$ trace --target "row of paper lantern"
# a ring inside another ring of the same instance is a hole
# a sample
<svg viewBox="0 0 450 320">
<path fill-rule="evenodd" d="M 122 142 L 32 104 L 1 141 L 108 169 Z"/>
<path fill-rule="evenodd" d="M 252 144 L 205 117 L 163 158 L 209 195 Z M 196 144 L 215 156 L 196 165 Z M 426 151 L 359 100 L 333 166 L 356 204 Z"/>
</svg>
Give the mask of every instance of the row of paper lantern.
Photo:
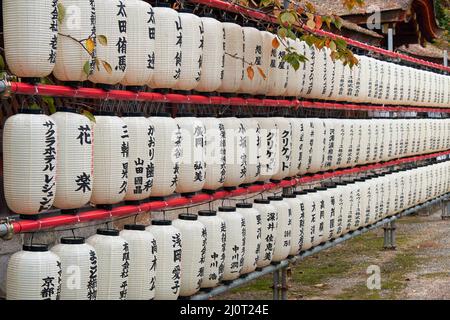
<svg viewBox="0 0 450 320">
<path fill-rule="evenodd" d="M 53 72 L 56 78 L 63 81 L 76 82 L 88 80 L 95 83 L 140 86 L 209 92 L 237 93 L 273 96 L 286 96 L 367 103 L 450 107 L 450 77 L 386 62 L 363 56 L 357 56 L 360 62 L 354 69 L 344 65 L 340 60 L 332 61 L 328 47 L 321 50 L 309 46 L 303 41 L 288 39 L 287 43 L 308 59 L 296 72 L 283 58 L 287 54 L 284 42 L 276 48 L 271 44 L 276 35 L 265 31 L 260 31 L 253 26 L 241 27 L 232 21 L 220 22 L 210 17 L 200 17 L 185 11 L 178 12 L 166 6 L 153 7 L 145 1 L 135 0 L 41 0 L 38 9 L 28 0 L 4 0 L 3 5 L 5 49 L 7 63 L 13 73 L 21 77 L 43 77 Z M 57 3 L 65 7 L 65 17 L 58 27 Z M 91 37 L 92 41 L 83 46 L 77 41 Z M 249 63 L 258 69 L 247 73 Z"/>
<path fill-rule="evenodd" d="M 25 246 L 23 251 L 13 255 L 9 263 L 7 277 L 7 299 L 154 299 L 175 299 L 180 296 L 191 296 L 202 288 L 210 288 L 218 285 L 221 281 L 232 281 L 240 276 L 254 271 L 258 267 L 263 267 L 320 244 L 446 193 L 450 191 L 450 161 L 388 173 L 376 174 L 345 183 L 343 182 L 308 190 L 296 191 L 292 194 L 253 200 L 255 204 L 239 203 L 234 207 L 219 207 L 219 214 L 211 210 L 200 211 L 198 215 L 182 214 L 173 223 L 168 220 L 156 220 L 146 229 L 141 225 L 127 225 L 122 232 L 115 230 L 100 230 L 84 244 L 84 238 L 63 238 L 61 243 L 48 252 L 46 246 Z"/>
<path fill-rule="evenodd" d="M 111 205 L 124 201 L 141 201 L 153 197 L 165 197 L 175 193 L 188 194 L 204 190 L 216 190 L 222 187 L 232 188 L 261 181 L 278 180 L 305 174 L 450 149 L 450 119 L 338 119 L 271 117 L 244 118 L 228 117 L 195 117 L 191 114 L 179 114 L 175 120 L 167 114 L 157 114 L 148 118 L 140 114 L 129 114 L 122 118 L 111 115 L 98 115 L 94 124 L 86 117 L 63 109 L 49 117 L 32 110 L 12 116 L 6 121 L 3 133 L 4 165 L 4 187 L 7 204 L 12 211 L 23 214 L 34 214 L 48 210 L 53 206 L 63 210 L 76 210 L 90 202 L 96 205 Z"/>
</svg>

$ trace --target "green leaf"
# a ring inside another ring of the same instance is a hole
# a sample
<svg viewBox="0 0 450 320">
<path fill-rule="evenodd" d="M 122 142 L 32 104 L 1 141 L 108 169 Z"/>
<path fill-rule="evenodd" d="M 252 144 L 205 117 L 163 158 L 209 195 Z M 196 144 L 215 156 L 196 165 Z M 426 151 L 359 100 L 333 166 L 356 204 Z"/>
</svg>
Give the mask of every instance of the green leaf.
<svg viewBox="0 0 450 320">
<path fill-rule="evenodd" d="M 288 28 L 287 37 L 293 40 L 296 40 L 297 38 L 297 37 L 293 31 L 289 29 Z"/>
<path fill-rule="evenodd" d="M 347 48 L 347 44 L 345 40 L 341 39 L 335 39 L 334 41 L 338 49 L 343 50 L 345 50 Z"/>
<path fill-rule="evenodd" d="M 104 46 L 107 46 L 108 45 L 108 41 L 106 36 L 104 35 L 97 35 L 97 39 L 100 44 Z"/>
<path fill-rule="evenodd" d="M 296 22 L 296 18 L 294 14 L 291 12 L 284 12 L 280 15 L 280 19 L 283 25 L 286 24 L 291 25 L 295 23 Z"/>
<path fill-rule="evenodd" d="M 81 114 L 85 116 L 91 121 L 95 123 L 96 123 L 96 121 L 95 117 L 92 113 L 87 110 L 82 110 Z"/>
<path fill-rule="evenodd" d="M 55 102 L 53 97 L 47 96 L 43 96 L 42 99 L 47 105 L 49 108 L 49 110 L 50 114 L 54 114 L 56 111 Z"/>
<path fill-rule="evenodd" d="M 85 76 L 90 76 L 90 61 L 86 61 L 83 67 L 83 72 L 87 75 Z"/>
<path fill-rule="evenodd" d="M 267 7 L 273 4 L 274 2 L 274 0 L 261 0 L 260 5 L 262 7 Z"/>
<path fill-rule="evenodd" d="M 339 16 L 335 16 L 334 19 L 334 24 L 338 30 L 341 30 L 343 23 L 342 17 L 341 19 Z"/>
<path fill-rule="evenodd" d="M 36 109 L 40 110 L 42 108 L 35 102 L 33 103 L 29 106 L 29 109 Z"/>
<path fill-rule="evenodd" d="M 65 8 L 62 3 L 58 3 L 57 5 L 58 11 L 58 21 L 61 25 L 65 17 L 66 13 Z"/>
<path fill-rule="evenodd" d="M 5 70 L 5 62 L 3 57 L 0 53 L 0 70 Z"/>
<path fill-rule="evenodd" d="M 285 39 L 287 35 L 288 31 L 286 28 L 282 27 L 278 29 L 277 34 L 281 39 Z"/>
</svg>

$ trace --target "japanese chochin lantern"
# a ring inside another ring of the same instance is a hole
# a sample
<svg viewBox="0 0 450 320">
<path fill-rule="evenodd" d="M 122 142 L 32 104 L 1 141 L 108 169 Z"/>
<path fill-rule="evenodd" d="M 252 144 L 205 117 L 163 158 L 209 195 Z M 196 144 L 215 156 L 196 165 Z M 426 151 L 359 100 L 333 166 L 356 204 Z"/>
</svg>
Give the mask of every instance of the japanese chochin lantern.
<svg viewBox="0 0 450 320">
<path fill-rule="evenodd" d="M 176 193 L 189 194 L 194 193 L 201 190 L 205 183 L 205 173 L 206 169 L 205 158 L 205 136 L 206 128 L 202 122 L 189 113 L 185 113 L 177 115 L 176 123 L 179 125 L 181 132 L 182 140 L 181 144 L 182 156 L 179 167 L 179 171 L 178 182 L 176 188 Z"/>
<path fill-rule="evenodd" d="M 242 59 L 244 55 L 244 43 L 242 27 L 230 21 L 222 23 L 224 30 L 224 52 L 226 53 L 224 57 L 224 66 L 223 71 L 224 71 L 221 85 L 218 89 L 217 92 L 233 93 L 237 92 L 241 85 L 244 74 L 244 63 Z"/>
<path fill-rule="evenodd" d="M 95 141 L 93 149 L 93 176 L 94 178 L 91 202 L 97 205 L 111 205 L 122 201 L 127 193 L 128 185 L 129 134 L 128 127 L 124 121 L 111 113 L 104 112 L 96 117 L 96 122 L 94 126 L 94 133 Z"/>
<path fill-rule="evenodd" d="M 311 152 L 309 157 L 308 164 L 307 169 L 306 167 L 307 172 L 314 173 L 322 170 L 322 159 L 325 154 L 326 146 L 327 148 L 326 139 L 327 133 L 325 124 L 323 119 L 317 118 L 310 118 L 310 123 L 311 137 L 310 146 L 312 142 Z"/>
<path fill-rule="evenodd" d="M 18 77 L 29 78 L 38 78 L 48 76 L 52 71 L 56 62 L 56 58 L 58 35 L 58 16 L 57 1 L 49 0 L 42 0 L 37 3 L 24 0 L 5 0 L 3 3 L 3 23 L 5 58 L 11 72 Z"/>
<path fill-rule="evenodd" d="M 182 27 L 180 18 L 177 11 L 171 9 L 169 3 L 162 2 L 158 2 L 158 7 L 153 7 L 155 26 L 154 44 L 155 52 L 153 64 L 154 64 L 153 75 L 148 85 L 152 88 L 174 88 L 181 74 L 182 62 Z"/>
<path fill-rule="evenodd" d="M 285 93 L 287 85 L 288 73 L 288 63 L 282 59 L 286 54 L 286 46 L 281 43 L 277 49 L 272 47 L 270 59 L 270 65 L 268 77 L 266 81 L 266 96 L 281 96 Z M 277 37 L 276 35 L 272 35 L 273 37 L 271 41 Z"/>
<path fill-rule="evenodd" d="M 62 5 L 65 9 L 65 13 L 64 17 L 59 25 L 59 30 L 60 34 L 67 35 L 73 38 L 66 37 L 62 35 L 58 37 L 58 47 L 56 55 L 56 63 L 53 72 L 54 76 L 59 80 L 64 81 L 83 81 L 87 80 L 88 75 L 92 73 L 95 66 L 95 51 L 90 55 L 77 40 L 87 39 L 91 38 L 95 47 L 96 37 L 96 27 L 95 23 L 96 13 L 95 2 L 86 0 L 85 1 L 73 0 L 59 0 L 58 4 Z M 77 19 L 76 25 L 70 17 L 74 15 Z M 85 46 L 86 40 L 83 44 Z"/>
<path fill-rule="evenodd" d="M 128 44 L 127 53 L 127 69 L 124 77 L 120 83 L 127 86 L 144 86 L 152 80 L 154 66 L 155 48 L 155 15 L 152 6 L 147 2 L 139 0 L 126 0 L 126 11 L 129 18 L 127 24 L 127 40 Z"/>
<path fill-rule="evenodd" d="M 301 84 L 303 76 L 303 67 L 301 62 L 299 67 L 296 71 L 293 66 L 289 66 L 288 79 L 285 95 L 286 96 L 298 97 L 300 95 L 302 87 Z M 303 41 L 287 39 L 289 45 L 294 48 L 297 53 L 301 55 L 305 55 L 306 45 Z"/>
<path fill-rule="evenodd" d="M 182 30 L 182 43 L 181 47 L 182 57 L 182 64 L 180 76 L 174 88 L 178 90 L 193 90 L 197 85 L 201 78 L 204 40 L 204 27 L 201 18 L 193 14 L 191 10 L 187 9 L 182 9 L 179 13 L 179 21 L 181 22 Z"/>
<path fill-rule="evenodd" d="M 249 26 L 242 28 L 244 45 L 245 49 L 243 59 L 244 57 L 244 62 L 243 79 L 240 86 L 238 92 L 246 94 L 255 94 L 259 91 L 261 86 L 264 84 L 264 80 L 258 71 L 257 68 L 261 66 L 262 61 L 262 36 L 260 31 L 254 27 L 255 25 L 250 23 Z M 249 63 L 252 64 L 251 71 L 248 68 L 250 67 Z"/>
<path fill-rule="evenodd" d="M 248 164 L 247 145 L 247 129 L 244 123 L 238 118 L 232 117 L 222 118 L 222 119 L 226 132 L 226 142 L 227 168 L 223 186 L 229 188 L 234 188 L 245 182 Z"/>
<path fill-rule="evenodd" d="M 301 202 L 302 210 L 304 214 L 303 235 L 302 244 L 299 251 L 304 251 L 310 249 L 312 246 L 312 242 L 314 239 L 314 230 L 315 232 L 314 222 L 311 215 L 316 214 L 312 209 L 316 207 L 317 194 L 317 190 L 313 189 L 307 189 L 309 190 L 295 191 L 294 193 Z"/>
<path fill-rule="evenodd" d="M 98 229 L 96 234 L 87 239 L 87 243 L 93 247 L 97 253 L 98 277 L 98 281 L 97 300 L 126 300 L 127 296 L 129 268 L 130 261 L 129 250 L 129 245 L 126 240 L 119 236 L 119 231 L 114 229 Z"/>
<path fill-rule="evenodd" d="M 93 132 L 93 128 L 92 124 L 88 118 L 82 115 L 76 114 L 73 110 L 61 108 L 55 113 L 51 117 L 58 128 L 58 141 L 57 150 L 58 154 L 57 171 L 57 182 L 54 204 L 55 207 L 65 210 L 72 210 L 82 207 L 89 202 L 92 192 L 92 175 Z"/>
<path fill-rule="evenodd" d="M 181 282 L 181 265 L 182 243 L 182 237 L 180 231 L 176 228 L 172 226 L 172 221 L 166 220 L 153 220 L 152 225 L 146 228 L 154 237 L 156 241 L 157 251 L 156 277 L 155 300 L 175 300 L 179 297 Z"/>
<path fill-rule="evenodd" d="M 54 200 L 56 189 L 57 151 L 58 140 L 57 135 L 57 125 L 53 119 L 45 115 L 40 114 L 40 110 L 27 110 L 8 118 L 3 129 L 3 175 L 4 191 L 7 205 L 13 211 L 20 214 L 31 215 L 50 209 Z"/>
<path fill-rule="evenodd" d="M 24 245 L 22 250 L 13 254 L 9 260 L 6 275 L 6 300 L 60 300 L 61 278 L 62 271 L 60 259 L 56 254 L 48 250 L 48 246 L 43 244 L 34 244 L 30 245 Z"/>
<path fill-rule="evenodd" d="M 283 194 L 284 201 L 288 203 L 291 210 L 291 239 L 290 243 L 291 243 L 289 255 L 296 256 L 299 252 L 302 244 L 303 238 L 301 235 L 302 231 L 301 223 L 303 222 L 302 212 L 301 207 L 301 202 L 295 194 Z"/>
<path fill-rule="evenodd" d="M 261 127 L 258 122 L 255 118 L 247 117 L 243 117 L 239 120 L 241 120 L 246 128 L 247 144 L 247 168 L 246 177 L 243 184 L 250 184 L 255 182 L 259 178 L 261 170 L 261 165 L 260 161 L 261 155 Z"/>
<path fill-rule="evenodd" d="M 183 239 L 189 239 L 184 241 L 181 254 L 181 267 L 182 265 L 181 281 L 180 296 L 184 297 L 194 295 L 201 287 L 201 283 L 203 278 L 206 256 L 207 231 L 203 224 L 198 221 L 198 217 L 196 215 L 186 214 L 180 214 L 178 218 L 173 222 L 173 226 L 179 230 Z"/>
<path fill-rule="evenodd" d="M 268 180 L 277 172 L 278 148 L 278 134 L 277 125 L 274 118 L 268 117 L 259 117 L 255 119 L 257 120 L 261 128 L 261 144 L 260 155 L 261 153 L 260 161 L 261 169 L 260 175 L 257 181 L 264 181 Z"/>
<path fill-rule="evenodd" d="M 93 68 L 93 73 L 87 78 L 92 82 L 102 84 L 113 85 L 121 82 L 125 76 L 127 67 L 127 8 L 127 3 L 122 0 L 95 0 L 96 14 L 96 34 L 105 36 L 108 42 L 102 45 L 99 38 L 96 48 L 97 57 L 101 64 L 97 67 Z"/>
<path fill-rule="evenodd" d="M 128 279 L 127 300 L 152 300 L 155 294 L 156 276 L 155 272 L 157 263 L 157 246 L 156 241 L 152 234 L 145 230 L 145 225 L 130 224 L 132 225 L 125 225 L 123 230 L 120 232 L 120 236 L 128 243 L 129 253 L 129 270 Z"/>
<path fill-rule="evenodd" d="M 202 73 L 199 81 L 194 89 L 201 92 L 214 92 L 222 85 L 222 77 L 224 70 L 224 49 L 223 45 L 224 41 L 224 32 L 222 23 L 215 19 L 210 17 L 203 17 L 201 18 L 203 25 L 204 33 L 202 69 Z"/>
<path fill-rule="evenodd" d="M 225 258 L 224 262 L 223 281 L 230 281 L 238 278 L 242 269 L 244 263 L 245 247 L 245 235 L 247 231 L 244 218 L 241 214 L 237 212 L 235 207 L 219 207 L 219 211 L 218 216 L 225 222 L 226 232 Z"/>
<path fill-rule="evenodd" d="M 63 237 L 58 245 L 54 246 L 51 251 L 58 256 L 61 262 L 62 271 L 61 278 L 61 291 L 60 300 L 96 300 L 97 296 L 98 259 L 95 249 L 90 245 L 85 243 L 85 238 L 81 237 Z M 76 277 L 72 276 L 76 273 Z"/>
<path fill-rule="evenodd" d="M 206 169 L 205 176 L 206 174 L 205 183 L 202 189 L 209 190 L 216 190 L 223 186 L 226 175 L 226 132 L 225 127 L 221 119 L 214 117 L 211 115 L 201 115 L 200 118 L 206 129 L 205 138 L 205 155 Z"/>
<path fill-rule="evenodd" d="M 299 119 L 300 123 L 300 127 L 302 132 L 299 138 L 301 142 L 299 146 L 301 152 L 299 155 L 300 161 L 298 169 L 298 175 L 302 175 L 308 172 L 310 157 L 312 153 L 313 149 L 311 143 L 314 143 L 314 137 L 315 139 L 313 128 L 314 130 L 314 124 L 310 118 L 303 118 Z"/>
<path fill-rule="evenodd" d="M 261 35 L 262 51 L 261 59 L 261 63 L 260 67 L 264 74 L 263 80 L 256 93 L 256 94 L 261 95 L 265 95 L 267 91 L 267 85 L 269 72 L 270 68 L 271 58 L 272 46 L 273 34 L 267 31 L 260 31 Z"/>
<path fill-rule="evenodd" d="M 304 134 L 303 130 L 304 122 L 300 119 L 294 117 L 290 117 L 289 120 L 291 124 L 292 133 L 291 135 L 292 139 L 291 143 L 291 147 L 290 166 L 288 176 L 293 177 L 297 175 L 299 171 L 299 169 L 303 155 L 301 154 L 305 151 L 306 145 L 304 148 Z M 294 69 L 290 69 L 291 72 Z"/>
<path fill-rule="evenodd" d="M 289 175 L 291 163 L 292 149 L 292 126 L 291 122 L 289 118 L 279 117 L 274 118 L 278 131 L 277 137 L 278 136 L 277 146 L 278 148 L 278 161 L 276 173 L 272 177 L 272 179 L 277 180 L 281 180 L 285 178 Z"/>
<path fill-rule="evenodd" d="M 287 201 L 283 201 L 283 197 L 279 196 L 271 196 L 267 198 L 270 200 L 270 204 L 277 210 L 278 214 L 278 221 L 277 230 L 275 238 L 275 243 L 272 261 L 277 262 L 281 261 L 287 258 L 290 252 L 291 247 L 292 217 L 291 208 Z"/>
<path fill-rule="evenodd" d="M 153 131 L 149 122 L 141 113 L 130 113 L 122 118 L 127 127 L 129 138 L 128 163 L 128 176 L 127 191 L 125 197 L 125 201 L 138 201 L 143 200 L 149 197 L 153 183 L 153 178 L 154 166 L 152 160 L 152 156 L 154 152 L 152 149 L 155 138 L 153 135 L 154 131 Z"/>
<path fill-rule="evenodd" d="M 169 113 L 156 113 L 148 119 L 154 140 L 150 147 L 150 158 L 154 166 L 153 175 L 153 185 L 150 194 L 151 197 L 163 197 L 171 195 L 175 190 L 178 179 L 179 169 L 179 161 L 182 153 L 181 144 L 181 131 L 175 120 L 171 117 Z"/>
<path fill-rule="evenodd" d="M 208 288 L 215 287 L 221 280 L 223 276 L 226 244 L 226 225 L 224 220 L 217 216 L 216 211 L 208 210 L 202 210 L 198 212 L 198 221 L 202 223 L 205 227 L 207 236 L 203 277 L 201 283 L 201 288 Z"/>
<path fill-rule="evenodd" d="M 269 203 L 271 202 L 267 199 L 254 199 L 254 208 L 259 212 L 261 221 L 261 237 L 260 250 L 257 261 L 257 267 L 261 268 L 266 266 L 270 264 L 272 260 L 273 252 L 275 247 L 275 243 L 278 223 L 278 213 L 274 206 Z"/>
<path fill-rule="evenodd" d="M 259 257 L 261 246 L 261 228 L 262 222 L 260 213 L 255 209 L 251 203 L 236 203 L 237 213 L 241 214 L 245 222 L 245 226 L 246 230 L 244 237 L 245 245 L 245 252 L 243 266 L 240 274 L 246 274 L 255 271 Z"/>
<path fill-rule="evenodd" d="M 325 48 L 319 50 L 315 48 L 314 61 L 315 66 L 314 67 L 313 77 L 314 77 L 313 81 L 313 85 L 309 93 L 309 97 L 317 99 L 322 99 L 327 96 L 327 92 L 331 89 L 327 87 L 328 83 L 327 84 L 327 79 L 331 70 L 327 70 L 331 65 L 328 64 L 329 51 Z"/>
</svg>

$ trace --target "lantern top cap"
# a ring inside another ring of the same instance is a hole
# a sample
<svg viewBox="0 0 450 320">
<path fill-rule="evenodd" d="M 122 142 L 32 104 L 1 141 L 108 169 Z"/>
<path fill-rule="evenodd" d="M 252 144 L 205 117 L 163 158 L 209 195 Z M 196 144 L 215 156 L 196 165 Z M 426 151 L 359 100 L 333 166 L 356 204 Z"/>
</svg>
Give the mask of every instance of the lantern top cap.
<svg viewBox="0 0 450 320">
<path fill-rule="evenodd" d="M 46 244 L 33 244 L 29 245 L 23 245 L 23 251 L 36 252 L 44 252 L 48 251 L 48 245 Z"/>
<path fill-rule="evenodd" d="M 172 221 L 168 220 L 152 220 L 152 225 L 159 226 L 168 226 L 172 225 Z"/>
<path fill-rule="evenodd" d="M 198 213 L 199 216 L 216 216 L 216 211 L 214 210 L 200 210 Z"/>
<path fill-rule="evenodd" d="M 236 208 L 231 206 L 222 206 L 224 207 L 220 207 L 218 208 L 219 212 L 235 212 L 236 210 Z"/>
<path fill-rule="evenodd" d="M 254 203 L 261 204 L 270 204 L 270 201 L 267 199 L 256 199 L 255 198 Z"/>
<path fill-rule="evenodd" d="M 198 220 L 198 216 L 193 214 L 185 213 L 181 214 L 177 217 L 181 220 L 194 221 Z"/>
<path fill-rule="evenodd" d="M 98 235 L 113 236 L 119 236 L 119 230 L 115 229 L 98 229 L 97 232 Z"/>
<path fill-rule="evenodd" d="M 124 226 L 124 229 L 127 230 L 141 231 L 145 231 L 146 227 L 144 225 L 132 224 L 128 224 Z"/>
<path fill-rule="evenodd" d="M 84 244 L 85 242 L 85 238 L 83 237 L 64 237 L 60 239 L 60 243 L 63 244 Z"/>
</svg>

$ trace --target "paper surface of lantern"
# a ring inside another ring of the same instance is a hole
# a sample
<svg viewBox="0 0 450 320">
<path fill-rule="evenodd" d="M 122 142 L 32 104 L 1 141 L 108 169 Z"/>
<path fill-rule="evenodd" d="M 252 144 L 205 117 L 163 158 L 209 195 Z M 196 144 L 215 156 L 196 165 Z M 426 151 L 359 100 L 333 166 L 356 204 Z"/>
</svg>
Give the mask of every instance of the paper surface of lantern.
<svg viewBox="0 0 450 320">
<path fill-rule="evenodd" d="M 147 2 L 139 0 L 126 0 L 126 9 L 128 18 L 127 27 L 127 69 L 124 77 L 120 83 L 127 86 L 143 86 L 149 83 L 153 77 L 154 66 L 155 48 L 155 15 L 152 6 Z"/>
<path fill-rule="evenodd" d="M 39 114 L 39 110 L 26 110 L 21 113 L 8 118 L 3 129 L 3 180 L 6 202 L 9 208 L 16 213 L 30 215 L 51 209 L 54 200 L 56 189 L 57 149 L 58 144 L 56 123 L 48 116 Z"/>
<path fill-rule="evenodd" d="M 151 156 L 154 167 L 153 178 L 153 184 L 150 195 L 152 197 L 163 197 L 171 195 L 175 190 L 178 179 L 179 169 L 179 162 L 181 157 L 182 149 L 181 143 L 182 139 L 180 127 L 177 125 L 176 121 L 167 114 L 160 113 L 155 116 L 151 116 L 148 120 L 150 125 L 150 129 L 153 133 L 154 140 L 150 147 Z"/>
<path fill-rule="evenodd" d="M 256 118 L 261 128 L 261 155 L 260 159 L 261 169 L 260 175 L 257 181 L 265 181 L 271 178 L 275 174 L 277 169 L 278 149 L 278 136 L 279 132 L 277 129 L 277 124 L 273 118 L 266 117 L 264 118 L 260 117 Z"/>
<path fill-rule="evenodd" d="M 267 85 L 269 72 L 270 68 L 271 58 L 272 46 L 273 34 L 265 30 L 261 30 L 262 52 L 261 59 L 261 63 L 260 67 L 262 72 L 263 80 L 256 93 L 256 94 L 261 95 L 265 95 L 267 92 Z"/>
<path fill-rule="evenodd" d="M 203 187 L 205 183 L 205 172 L 206 168 L 205 159 L 205 135 L 206 129 L 202 122 L 198 119 L 189 114 L 182 115 L 180 114 L 176 120 L 176 122 L 180 127 L 182 139 L 181 145 L 182 155 L 179 167 L 179 174 L 176 189 L 176 193 L 190 193 L 200 191 Z"/>
<path fill-rule="evenodd" d="M 309 156 L 308 162 L 307 171 L 312 173 L 316 172 L 321 171 L 322 167 L 322 158 L 325 153 L 325 149 L 327 145 L 326 140 L 326 128 L 323 119 L 315 118 L 311 118 L 310 121 L 311 138 L 310 145 L 312 142 L 311 152 Z"/>
<path fill-rule="evenodd" d="M 90 121 L 87 117 L 71 112 L 65 112 L 55 112 L 51 117 L 56 124 L 58 129 L 58 144 L 57 149 L 59 161 L 57 163 L 57 182 L 54 206 L 61 209 L 77 209 L 89 202 L 92 192 L 92 176 L 93 133 L 93 127 Z"/>
<path fill-rule="evenodd" d="M 58 16 L 57 1 L 49 0 L 41 0 L 37 3 L 26 0 L 7 0 L 3 2 L 3 16 L 4 48 L 6 61 L 11 72 L 18 77 L 36 78 L 48 76 L 53 70 L 56 60 L 58 36 Z"/>
<path fill-rule="evenodd" d="M 286 96 L 297 97 L 301 94 L 301 85 L 303 74 L 302 62 L 299 66 L 297 70 L 291 65 L 289 66 L 288 81 L 285 93 Z M 300 55 L 304 55 L 305 53 L 306 47 L 305 43 L 300 41 L 297 38 L 296 40 L 288 39 L 288 44 L 294 48 L 296 52 Z"/>
<path fill-rule="evenodd" d="M 277 232 L 275 238 L 275 243 L 273 255 L 272 260 L 276 262 L 284 260 L 289 254 L 291 246 L 291 236 L 292 220 L 291 209 L 288 203 L 284 201 L 282 197 L 272 196 L 274 197 L 268 197 L 270 204 L 274 206 L 278 213 L 278 221 Z"/>
<path fill-rule="evenodd" d="M 182 63 L 182 27 L 179 15 L 175 10 L 171 9 L 167 3 L 158 3 L 158 7 L 153 7 L 155 23 L 155 42 L 154 40 L 155 53 L 153 61 L 154 66 L 152 80 L 147 84 L 152 88 L 171 88 L 175 87 L 181 73 Z"/>
<path fill-rule="evenodd" d="M 241 84 L 244 74 L 244 63 L 242 59 L 244 54 L 243 47 L 243 36 L 242 27 L 235 23 L 227 22 L 223 22 L 224 34 L 224 49 L 225 55 L 223 72 L 224 71 L 221 85 L 218 89 L 217 92 L 233 93 L 237 92 Z"/>
<path fill-rule="evenodd" d="M 183 239 L 179 230 L 172 226 L 172 222 L 167 220 L 153 220 L 152 225 L 146 228 L 155 238 L 158 252 L 157 254 L 156 277 L 155 296 L 155 300 L 175 300 L 179 297 L 181 282 L 181 265 L 182 243 Z"/>
<path fill-rule="evenodd" d="M 278 221 L 278 213 L 274 206 L 271 205 L 269 200 L 265 199 L 254 199 L 254 207 L 259 213 L 261 217 L 261 240 L 260 251 L 257 262 L 257 266 L 261 268 L 266 266 L 271 263 L 273 254 L 277 231 Z"/>
<path fill-rule="evenodd" d="M 198 221 L 198 217 L 196 215 L 184 214 L 180 214 L 178 218 L 173 221 L 173 226 L 179 230 L 183 239 L 189 239 L 183 243 L 181 258 L 181 264 L 182 268 L 181 279 L 180 296 L 184 297 L 193 295 L 201 288 L 201 284 L 203 277 L 205 265 L 206 255 L 207 231 L 204 225 Z"/>
<path fill-rule="evenodd" d="M 128 182 L 129 135 L 128 128 L 125 122 L 118 117 L 107 115 L 96 116 L 96 122 L 94 126 L 94 133 L 95 141 L 93 151 L 94 149 L 93 174 L 94 178 L 91 202 L 100 205 L 106 205 L 118 203 L 123 200 L 127 192 Z"/>
<path fill-rule="evenodd" d="M 226 242 L 225 251 L 224 270 L 222 280 L 227 281 L 234 280 L 238 278 L 243 267 L 245 251 L 245 240 L 244 235 L 246 232 L 245 221 L 241 214 L 237 213 L 235 207 L 219 207 L 218 217 L 220 217 L 225 222 L 226 230 Z"/>
<path fill-rule="evenodd" d="M 291 210 L 291 231 L 290 250 L 289 255 L 297 255 L 299 252 L 302 244 L 301 233 L 302 214 L 301 205 L 301 201 L 297 198 L 295 194 L 291 194 L 289 195 L 283 195 L 284 200 L 288 203 Z"/>
<path fill-rule="evenodd" d="M 247 184 L 254 183 L 259 178 L 261 171 L 261 127 L 258 121 L 254 118 L 249 118 L 245 117 L 240 119 L 246 128 L 247 144 L 247 149 L 246 153 L 247 157 L 247 168 L 246 177 L 243 184 Z"/>
<path fill-rule="evenodd" d="M 262 52 L 262 36 L 259 30 L 255 28 L 250 26 L 250 27 L 242 27 L 243 39 L 244 43 L 243 44 L 245 48 L 243 57 L 244 61 L 244 68 L 243 79 L 238 90 L 239 92 L 247 94 L 254 94 L 258 92 L 260 88 L 264 83 L 264 79 L 259 73 L 257 68 L 261 66 Z"/>
<path fill-rule="evenodd" d="M 202 210 L 198 212 L 199 217 L 198 220 L 203 224 L 206 229 L 207 238 L 206 245 L 204 271 L 201 283 L 201 288 L 209 288 L 214 287 L 222 280 L 224 269 L 226 242 L 226 225 L 224 220 L 217 216 L 216 211 L 206 210 Z"/>
<path fill-rule="evenodd" d="M 278 140 L 277 144 L 278 148 L 278 162 L 276 166 L 276 173 L 272 177 L 272 179 L 277 180 L 281 180 L 285 178 L 289 175 L 291 163 L 292 151 L 292 124 L 289 118 L 280 117 L 274 118 L 278 131 Z"/>
<path fill-rule="evenodd" d="M 238 213 L 242 215 L 242 216 L 245 221 L 245 226 L 246 232 L 244 236 L 245 242 L 245 252 L 243 266 L 240 274 L 246 274 L 255 271 L 259 257 L 261 248 L 261 229 L 262 225 L 261 216 L 257 209 L 253 208 L 253 204 L 249 203 L 238 203 L 236 205 Z"/>
<path fill-rule="evenodd" d="M 284 44 L 280 43 L 279 47 L 277 48 L 272 47 L 271 51 L 270 62 L 270 66 L 266 82 L 266 96 L 281 96 L 285 93 L 287 85 L 288 73 L 288 63 L 282 59 L 286 54 L 286 47 Z M 271 41 L 277 37 L 276 35 L 272 35 L 273 37 Z"/>
<path fill-rule="evenodd" d="M 216 190 L 223 186 L 225 180 L 227 168 L 226 157 L 226 131 L 223 122 L 218 118 L 207 116 L 200 118 L 206 129 L 205 136 L 205 152 L 206 172 L 205 170 L 206 179 L 203 188 L 207 190 Z"/>
<path fill-rule="evenodd" d="M 120 232 L 120 236 L 128 243 L 129 255 L 129 272 L 128 277 L 127 300 L 152 300 L 155 294 L 156 276 L 155 270 L 157 263 L 157 246 L 156 241 L 152 234 L 145 230 L 145 226 L 133 224 L 134 225 L 125 225 L 123 230 Z"/>
<path fill-rule="evenodd" d="M 96 16 L 96 7 L 94 1 L 85 0 L 81 1 L 77 0 L 59 0 L 58 4 L 64 8 L 65 12 L 64 17 L 59 24 L 59 33 L 61 34 L 58 38 L 58 48 L 56 54 L 56 63 L 53 72 L 54 76 L 59 80 L 64 81 L 85 81 L 93 71 L 95 67 L 96 26 L 95 22 Z M 94 48 L 91 55 L 82 45 L 86 46 L 89 42 L 90 49 Z M 84 39 L 90 39 L 82 42 L 82 44 L 78 43 Z"/>
<path fill-rule="evenodd" d="M 81 237 L 66 237 L 61 239 L 61 243 L 53 247 L 51 251 L 57 255 L 61 262 L 62 271 L 61 278 L 61 289 L 60 300 L 96 300 L 97 296 L 98 259 L 95 249 L 90 245 L 85 243 L 85 239 Z"/>
<path fill-rule="evenodd" d="M 215 19 L 208 17 L 203 17 L 201 18 L 204 30 L 203 38 L 204 36 L 203 49 L 202 73 L 200 80 L 194 90 L 202 92 L 214 92 L 222 85 L 222 78 L 224 71 L 224 49 L 223 45 L 224 39 L 224 32 L 222 23 Z"/>
<path fill-rule="evenodd" d="M 128 116 L 122 118 L 127 127 L 129 138 L 128 163 L 128 177 L 127 190 L 125 200 L 130 201 L 136 201 L 143 200 L 149 197 L 153 183 L 154 164 L 153 163 L 153 153 L 151 149 L 155 139 L 151 125 L 146 118 L 139 114 L 129 114 Z"/>
<path fill-rule="evenodd" d="M 96 31 L 97 35 L 102 35 L 106 37 L 107 41 L 107 45 L 97 45 L 96 50 L 97 58 L 100 63 L 99 68 L 95 67 L 93 73 L 88 78 L 91 82 L 110 85 L 116 84 L 122 81 L 125 76 L 127 67 L 127 15 L 127 5 L 125 0 L 95 0 L 96 12 Z"/>
</svg>

